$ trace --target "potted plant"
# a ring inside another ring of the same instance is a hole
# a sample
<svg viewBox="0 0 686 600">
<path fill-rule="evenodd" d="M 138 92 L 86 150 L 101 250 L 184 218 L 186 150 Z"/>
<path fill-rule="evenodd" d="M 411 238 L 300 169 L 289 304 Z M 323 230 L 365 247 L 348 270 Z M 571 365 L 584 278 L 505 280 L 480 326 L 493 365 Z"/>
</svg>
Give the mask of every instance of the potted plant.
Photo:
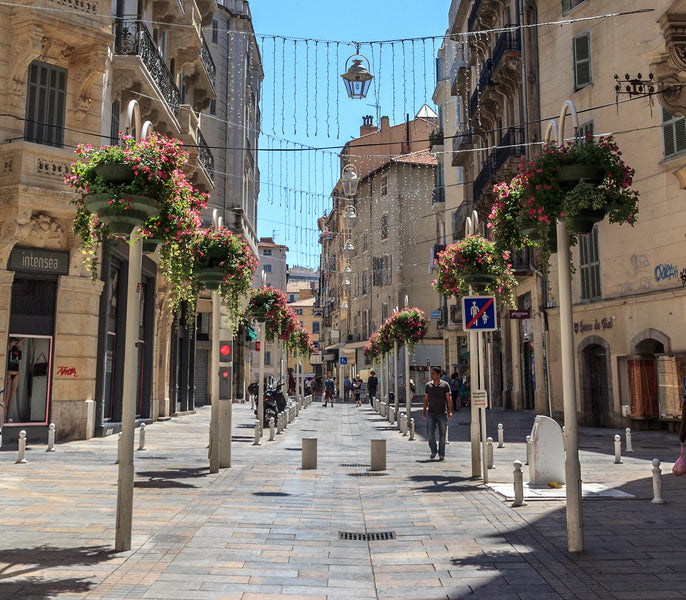
<svg viewBox="0 0 686 600">
<path fill-rule="evenodd" d="M 240 235 L 235 235 L 225 228 L 209 228 L 195 231 L 189 242 L 190 256 L 189 267 L 192 286 L 196 294 L 202 289 L 218 290 L 223 301 L 236 326 L 241 312 L 240 304 L 242 299 L 250 294 L 254 272 L 257 267 L 257 260 L 247 243 Z"/>
<path fill-rule="evenodd" d="M 374 362 L 382 358 L 392 350 L 392 342 L 388 342 L 381 339 L 380 330 L 371 335 L 367 343 L 364 348 L 364 352 L 370 361 Z"/>
<path fill-rule="evenodd" d="M 415 344 L 419 341 L 426 335 L 427 323 L 425 313 L 417 307 L 413 308 L 406 308 L 393 314 L 389 319 L 389 324 L 391 335 L 401 344 L 406 343 L 413 351 Z"/>
<path fill-rule="evenodd" d="M 287 342 L 286 345 L 294 351 L 297 357 L 310 357 L 313 352 L 315 352 L 315 348 L 309 331 L 302 326 L 292 333 Z"/>
<path fill-rule="evenodd" d="M 289 317 L 289 309 L 286 296 L 282 290 L 269 286 L 253 289 L 245 314 L 247 318 L 253 318 L 265 324 L 265 338 L 269 341 L 273 341 L 275 337 L 280 335 L 285 328 Z"/>
<path fill-rule="evenodd" d="M 447 247 L 445 251 L 439 253 L 436 261 L 438 276 L 433 283 L 434 289 L 444 296 L 468 296 L 471 288 L 472 293 L 496 294 L 502 297 L 506 303 L 513 304 L 512 293 L 517 283 L 509 261 L 510 255 L 509 249 L 498 253 L 495 248 L 495 243 L 477 235 L 469 235 Z"/>
</svg>

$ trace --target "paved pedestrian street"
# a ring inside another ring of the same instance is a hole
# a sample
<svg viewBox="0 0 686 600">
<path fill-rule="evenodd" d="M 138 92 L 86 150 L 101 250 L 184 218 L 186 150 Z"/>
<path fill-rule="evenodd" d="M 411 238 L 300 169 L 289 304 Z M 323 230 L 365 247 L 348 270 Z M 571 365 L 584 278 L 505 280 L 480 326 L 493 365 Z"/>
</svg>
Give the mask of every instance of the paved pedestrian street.
<svg viewBox="0 0 686 600">
<path fill-rule="evenodd" d="M 680 450 L 676 435 L 663 432 L 633 432 L 633 452 L 614 465 L 615 430 L 581 428 L 579 440 L 583 481 L 592 491 L 614 490 L 617 494 L 591 493 L 584 501 L 585 551 L 575 556 L 567 552 L 564 497 L 527 493 L 525 506 L 514 508 L 505 488 L 512 485 L 512 461 L 525 459 L 524 438 L 533 424 L 533 413 L 488 412 L 488 435 L 497 440 L 497 423 L 504 424 L 505 448 L 494 448 L 495 469 L 489 469 L 489 486 L 471 476 L 468 408 L 456 413 L 450 423 L 446 462 L 430 461 L 419 404 L 414 407 L 418 435 L 412 442 L 365 404 L 357 409 L 352 402 L 325 408 L 316 402 L 303 411 L 275 441 L 253 445 L 253 414 L 248 404 L 233 405 L 232 467 L 209 474 L 207 448 L 210 407 L 146 427 L 146 451 L 136 451 L 132 551 L 113 552 L 117 481 L 116 436 L 60 444 L 49 454 L 44 446 L 28 446 L 25 464 L 15 464 L 17 451 L 4 447 L 0 456 L 0 599 L 60 598 L 178 600 L 245 600 L 299 598 L 306 600 L 445 599 L 551 600 L 556 599 L 686 599 L 683 577 L 686 560 L 686 479 L 673 476 L 670 469 Z M 302 470 L 301 438 L 318 438 L 317 470 Z M 387 469 L 370 471 L 371 439 L 387 439 Z M 664 505 L 652 504 L 652 458 L 662 459 Z"/>
</svg>

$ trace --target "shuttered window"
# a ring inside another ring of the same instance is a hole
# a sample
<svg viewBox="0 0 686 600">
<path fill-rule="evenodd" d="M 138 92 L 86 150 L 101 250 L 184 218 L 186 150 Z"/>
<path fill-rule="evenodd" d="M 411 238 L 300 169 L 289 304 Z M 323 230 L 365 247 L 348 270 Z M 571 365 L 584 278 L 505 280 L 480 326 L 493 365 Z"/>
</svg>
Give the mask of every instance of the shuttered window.
<svg viewBox="0 0 686 600">
<path fill-rule="evenodd" d="M 675 156 L 686 151 L 686 119 L 683 117 L 679 117 L 663 110 L 663 125 L 664 147 L 664 153 L 665 157 Z"/>
<path fill-rule="evenodd" d="M 578 90 L 591 84 L 592 82 L 591 63 L 590 40 L 590 34 L 586 33 L 573 38 L 574 71 L 575 81 L 575 89 Z"/>
<path fill-rule="evenodd" d="M 581 297 L 582 301 L 591 301 L 601 299 L 600 272 L 600 261 L 598 249 L 598 230 L 595 226 L 590 234 L 579 236 L 580 263 L 579 268 L 581 283 Z"/>
<path fill-rule="evenodd" d="M 585 0 L 562 0 L 562 13 L 563 15 L 567 13 L 573 8 L 582 3 Z"/>
<path fill-rule="evenodd" d="M 66 100 L 67 70 L 45 63 L 34 61 L 29 65 L 27 91 L 25 133 L 25 139 L 30 142 L 59 147 L 63 146 Z"/>
</svg>

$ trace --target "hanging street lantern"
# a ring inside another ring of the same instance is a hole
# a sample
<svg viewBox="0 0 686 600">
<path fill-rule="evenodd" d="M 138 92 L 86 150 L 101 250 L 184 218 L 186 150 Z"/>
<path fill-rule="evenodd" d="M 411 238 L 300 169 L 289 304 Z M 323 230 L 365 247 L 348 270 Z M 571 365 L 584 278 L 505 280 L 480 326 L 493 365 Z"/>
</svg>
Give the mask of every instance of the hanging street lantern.
<svg viewBox="0 0 686 600">
<path fill-rule="evenodd" d="M 359 178 L 354 165 L 352 164 L 347 164 L 342 170 L 340 181 L 341 186 L 345 195 L 349 197 L 355 196 L 359 182 Z"/>
<path fill-rule="evenodd" d="M 355 249 L 353 244 L 351 240 L 349 238 L 345 243 L 343 249 L 344 253 L 346 257 L 352 257 L 353 254 Z"/>
<path fill-rule="evenodd" d="M 346 72 L 341 75 L 345 86 L 347 95 L 352 99 L 365 99 L 373 77 L 369 71 L 369 62 L 367 58 L 358 53 L 349 57 L 346 61 Z M 363 66 L 363 61 L 367 62 L 367 67 Z M 348 67 L 348 63 L 352 60 L 353 64 Z"/>
<path fill-rule="evenodd" d="M 348 231 L 352 230 L 354 224 L 357 217 L 355 209 L 352 205 L 345 206 L 344 212 L 342 217 L 345 226 Z"/>
</svg>

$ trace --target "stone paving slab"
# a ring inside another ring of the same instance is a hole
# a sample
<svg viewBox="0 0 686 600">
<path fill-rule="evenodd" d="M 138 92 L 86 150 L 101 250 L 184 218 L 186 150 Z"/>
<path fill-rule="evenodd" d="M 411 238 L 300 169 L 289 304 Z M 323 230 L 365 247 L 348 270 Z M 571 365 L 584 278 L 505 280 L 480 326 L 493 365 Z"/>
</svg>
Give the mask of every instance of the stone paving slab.
<svg viewBox="0 0 686 600">
<path fill-rule="evenodd" d="M 505 448 L 494 448 L 495 469 L 489 470 L 489 485 L 471 477 L 468 410 L 461 410 L 452 421 L 446 462 L 430 461 L 419 405 L 413 409 L 418 439 L 410 442 L 369 408 L 337 403 L 333 410 L 311 405 L 274 441 L 255 446 L 246 432 L 255 418 L 248 405 L 234 405 L 232 467 L 210 475 L 207 458 L 208 409 L 146 427 L 146 452 L 136 452 L 133 543 L 131 552 L 113 553 L 116 494 L 116 436 L 58 445 L 54 454 L 37 445 L 27 449 L 28 464 L 15 465 L 16 453 L 0 451 L 0 599 L 43 598 L 256 600 L 262 598 L 301 598 L 305 600 L 374 599 L 619 599 L 686 598 L 682 577 L 686 554 L 686 479 L 671 476 L 671 463 L 678 454 L 676 436 L 662 432 L 634 432 L 634 453 L 613 465 L 615 430 L 580 428 L 579 446 L 584 486 L 595 495 L 593 502 L 584 501 L 585 551 L 577 555 L 567 553 L 564 498 L 545 496 L 523 507 L 512 508 L 506 490 L 512 486 L 512 461 L 525 459 L 524 439 L 533 424 L 534 414 L 488 411 L 487 434 L 497 439 L 497 423 L 504 423 Z M 387 439 L 387 471 L 370 477 L 370 439 Z M 663 459 L 663 487 L 667 505 L 652 505 L 651 459 Z M 318 437 L 318 469 L 302 471 L 300 451 L 302 437 Z M 393 531 L 396 539 L 373 541 L 339 540 L 340 531 L 363 533 Z"/>
</svg>

